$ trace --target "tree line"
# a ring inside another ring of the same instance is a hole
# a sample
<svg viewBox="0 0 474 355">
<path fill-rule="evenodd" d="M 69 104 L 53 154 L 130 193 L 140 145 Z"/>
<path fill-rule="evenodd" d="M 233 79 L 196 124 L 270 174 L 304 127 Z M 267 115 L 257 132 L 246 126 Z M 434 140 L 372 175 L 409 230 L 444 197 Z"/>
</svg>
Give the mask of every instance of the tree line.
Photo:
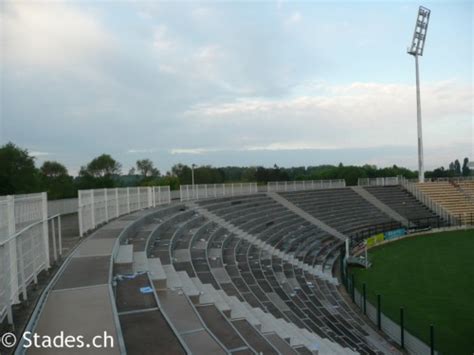
<svg viewBox="0 0 474 355">
<path fill-rule="evenodd" d="M 38 169 L 35 164 L 35 158 L 25 149 L 19 147 L 12 143 L 8 143 L 0 147 L 0 195 L 29 193 L 47 191 L 49 199 L 76 197 L 79 189 L 166 185 L 170 185 L 172 190 L 179 189 L 180 184 L 192 184 L 192 167 L 180 163 L 173 166 L 170 171 L 162 174 L 150 159 L 137 160 L 135 166 L 130 169 L 127 174 L 123 174 L 121 164 L 108 154 L 102 154 L 81 167 L 78 176 L 74 177 L 70 175 L 66 167 L 58 161 L 45 161 Z M 345 179 L 348 185 L 356 185 L 359 178 L 371 178 L 391 176 L 403 176 L 409 179 L 417 177 L 417 172 L 395 165 L 391 167 L 379 168 L 374 165 L 352 166 L 345 166 L 341 163 L 337 165 L 306 166 L 285 168 L 275 165 L 269 168 L 261 166 L 241 167 L 232 166 L 222 167 L 214 167 L 207 165 L 194 168 L 195 184 L 204 184 L 242 182 L 255 182 L 264 184 L 270 181 L 282 181 L 336 179 Z M 457 159 L 451 163 L 447 169 L 441 167 L 425 173 L 426 178 L 433 178 L 466 176 L 470 175 L 469 160 L 465 158 L 462 165 Z"/>
</svg>

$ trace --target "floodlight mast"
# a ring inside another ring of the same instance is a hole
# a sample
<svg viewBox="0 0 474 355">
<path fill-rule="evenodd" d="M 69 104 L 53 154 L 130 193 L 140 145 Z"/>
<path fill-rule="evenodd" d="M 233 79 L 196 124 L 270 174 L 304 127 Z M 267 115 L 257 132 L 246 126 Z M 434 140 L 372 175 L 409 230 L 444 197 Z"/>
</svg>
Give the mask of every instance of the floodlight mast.
<svg viewBox="0 0 474 355">
<path fill-rule="evenodd" d="M 423 150 L 422 127 L 421 107 L 420 92 L 419 67 L 418 62 L 418 56 L 422 56 L 428 27 L 431 10 L 430 10 L 420 5 L 418 13 L 416 24 L 411 45 L 408 49 L 408 54 L 415 56 L 416 74 L 416 86 L 417 108 L 417 121 L 418 143 L 418 166 L 419 182 L 424 183 L 424 165 Z"/>
</svg>

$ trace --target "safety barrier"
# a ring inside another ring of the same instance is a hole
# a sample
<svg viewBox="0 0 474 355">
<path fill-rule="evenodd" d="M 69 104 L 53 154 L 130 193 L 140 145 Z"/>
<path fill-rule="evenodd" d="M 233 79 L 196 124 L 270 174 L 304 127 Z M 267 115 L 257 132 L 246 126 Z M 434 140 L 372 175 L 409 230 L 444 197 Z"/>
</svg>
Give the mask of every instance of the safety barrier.
<svg viewBox="0 0 474 355">
<path fill-rule="evenodd" d="M 62 214 L 62 215 L 66 214 L 77 213 L 78 211 L 78 198 L 66 198 L 68 199 L 64 199 L 52 200 L 48 201 L 48 213 L 50 216 L 58 214 Z"/>
<path fill-rule="evenodd" d="M 78 206 L 79 228 L 80 236 L 82 236 L 87 232 L 94 229 L 99 225 L 117 217 L 139 210 L 156 206 L 170 203 L 170 186 L 154 186 L 152 187 L 133 187 L 105 189 L 83 190 L 78 190 Z"/>
<path fill-rule="evenodd" d="M 395 177 L 388 177 L 366 178 L 358 178 L 358 186 L 391 186 L 398 185 L 400 184 L 399 177 L 397 176 Z"/>
<path fill-rule="evenodd" d="M 341 188 L 346 186 L 346 183 L 344 179 L 340 179 L 336 180 L 317 180 L 295 181 L 283 181 L 267 182 L 267 191 L 270 192 L 299 191 L 310 190 L 330 188 Z"/>
<path fill-rule="evenodd" d="M 48 217 L 47 208 L 47 193 L 25 195 L 5 196 L 0 197 L 0 223 L 1 227 L 0 242 L 0 323 L 7 317 L 9 323 L 13 324 L 12 305 L 20 302 L 20 294 L 23 301 L 28 299 L 27 289 L 32 282 L 38 283 L 38 273 L 49 268 L 51 259 L 56 262 L 62 253 L 61 221 L 59 215 Z"/>
<path fill-rule="evenodd" d="M 184 185 L 180 185 L 180 199 L 182 202 L 185 201 L 230 196 L 253 194 L 258 192 L 257 183 L 232 183 L 230 184 L 206 184 Z"/>
</svg>

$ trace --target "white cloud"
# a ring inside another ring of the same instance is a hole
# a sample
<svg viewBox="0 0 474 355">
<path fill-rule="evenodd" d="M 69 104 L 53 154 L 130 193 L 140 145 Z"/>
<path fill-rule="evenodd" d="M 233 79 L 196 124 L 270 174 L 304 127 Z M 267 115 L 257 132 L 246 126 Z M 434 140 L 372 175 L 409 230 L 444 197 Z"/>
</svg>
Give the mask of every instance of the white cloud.
<svg viewBox="0 0 474 355">
<path fill-rule="evenodd" d="M 412 145 L 416 132 L 415 90 L 412 85 L 367 83 L 356 82 L 348 85 L 317 85 L 319 94 L 297 96 L 281 99 L 268 99 L 264 98 L 242 99 L 231 102 L 203 104 L 197 105 L 185 112 L 184 117 L 202 127 L 229 127 L 235 136 L 246 131 L 250 133 L 249 146 L 272 150 L 283 149 L 342 148 L 357 147 L 361 148 L 385 145 Z M 426 143 L 431 144 L 442 141 L 451 142 L 455 139 L 469 141 L 472 123 L 472 92 L 470 86 L 454 81 L 445 81 L 423 85 L 422 94 L 422 106 Z"/>
<path fill-rule="evenodd" d="M 35 157 L 37 157 L 48 156 L 52 154 L 48 152 L 36 151 L 29 151 L 29 155 Z"/>
<path fill-rule="evenodd" d="M 181 154 L 185 154 L 198 155 L 208 153 L 222 151 L 226 149 L 216 148 L 174 148 L 170 150 L 170 154 L 175 155 Z"/>
<path fill-rule="evenodd" d="M 297 12 L 293 12 L 286 20 L 285 23 L 288 25 L 296 24 L 302 21 L 302 16 L 300 12 L 296 11 Z"/>
<path fill-rule="evenodd" d="M 156 152 L 156 149 L 152 148 L 147 148 L 149 149 L 131 149 L 127 150 L 127 153 L 130 154 L 139 154 L 152 153 Z"/>
<path fill-rule="evenodd" d="M 85 59 L 94 59 L 100 51 L 113 45 L 113 39 L 100 24 L 94 12 L 80 9 L 69 3 L 46 1 L 6 1 L 3 5 L 4 11 L 0 12 L 0 21 L 3 25 L 5 49 L 4 56 L 7 62 L 16 66 L 27 65 L 36 68 L 53 68 L 57 70 L 59 66 L 71 67 Z"/>
</svg>

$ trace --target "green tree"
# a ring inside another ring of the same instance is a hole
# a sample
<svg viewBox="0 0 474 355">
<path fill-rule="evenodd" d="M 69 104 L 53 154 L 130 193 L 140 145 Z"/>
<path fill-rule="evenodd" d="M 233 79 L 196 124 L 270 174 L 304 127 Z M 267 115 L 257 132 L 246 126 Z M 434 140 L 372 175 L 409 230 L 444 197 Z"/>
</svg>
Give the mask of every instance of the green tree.
<svg viewBox="0 0 474 355">
<path fill-rule="evenodd" d="M 469 163 L 469 159 L 466 157 L 465 157 L 463 162 L 462 171 L 462 175 L 465 176 L 469 176 L 470 174 L 470 169 L 468 165 Z"/>
<path fill-rule="evenodd" d="M 138 160 L 136 163 L 137 170 L 144 178 L 148 178 L 151 177 L 155 178 L 160 176 L 160 171 L 156 168 L 154 166 L 153 162 L 149 159 L 145 159 L 141 160 Z"/>
<path fill-rule="evenodd" d="M 13 194 L 18 194 L 36 192 L 40 191 L 40 180 L 39 175 L 34 163 L 34 157 L 30 156 L 26 149 L 22 149 L 10 142 L 0 148 L 0 195 Z"/>
<path fill-rule="evenodd" d="M 74 185 L 73 178 L 69 175 L 66 167 L 60 163 L 55 161 L 45 161 L 41 167 L 40 172 L 42 183 L 43 188 L 45 188 L 48 193 L 48 199 L 70 198 L 75 196 L 77 191 Z"/>
<path fill-rule="evenodd" d="M 458 159 L 456 159 L 454 163 L 454 167 L 455 173 L 456 176 L 460 176 L 461 174 L 461 165 Z"/>
<path fill-rule="evenodd" d="M 79 174 L 79 188 L 85 189 L 86 188 L 106 188 L 115 187 L 117 183 L 115 177 L 121 174 L 121 164 L 119 163 L 108 154 L 103 154 L 94 159 L 84 167 L 81 167 Z"/>
</svg>

